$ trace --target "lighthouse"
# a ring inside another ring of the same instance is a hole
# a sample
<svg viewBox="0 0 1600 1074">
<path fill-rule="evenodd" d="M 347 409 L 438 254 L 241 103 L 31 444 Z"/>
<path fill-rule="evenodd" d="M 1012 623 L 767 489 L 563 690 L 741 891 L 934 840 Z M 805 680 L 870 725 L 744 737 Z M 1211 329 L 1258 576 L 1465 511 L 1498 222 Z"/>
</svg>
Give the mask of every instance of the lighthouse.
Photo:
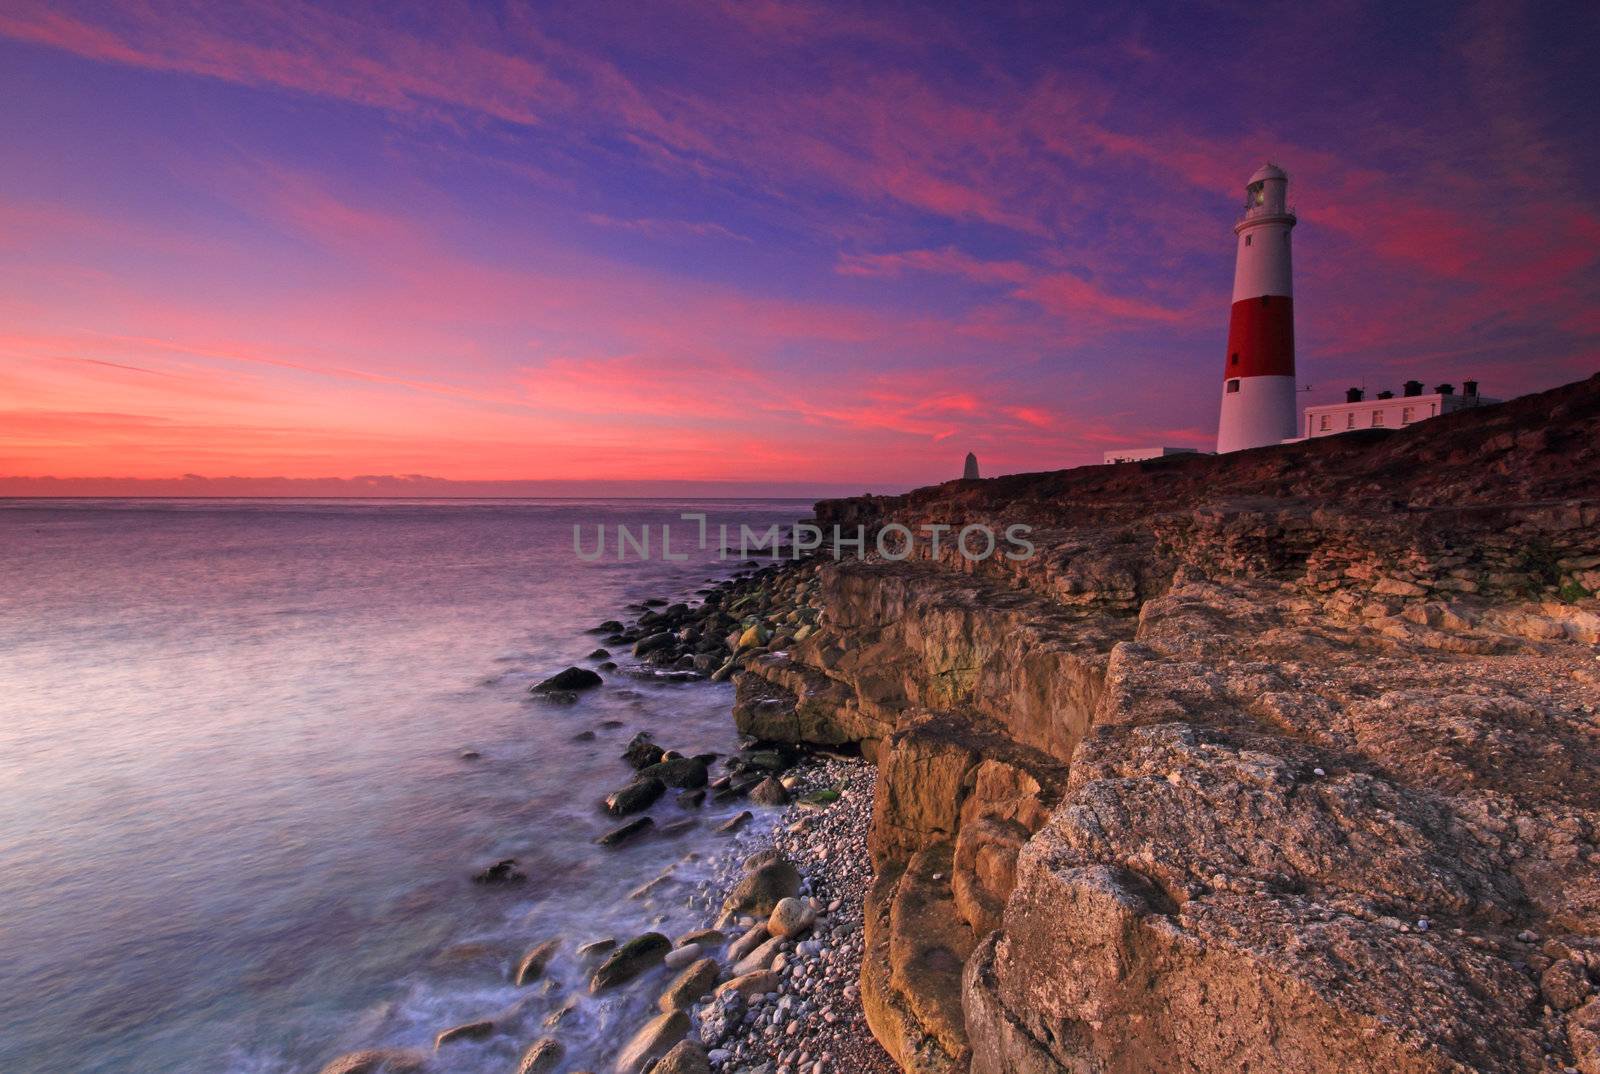
<svg viewBox="0 0 1600 1074">
<path fill-rule="evenodd" d="M 1287 206 L 1287 174 L 1269 162 L 1256 171 L 1247 182 L 1244 214 L 1233 227 L 1237 238 L 1236 264 L 1217 445 L 1219 453 L 1275 444 L 1297 435 L 1290 235 L 1297 219 Z"/>
</svg>

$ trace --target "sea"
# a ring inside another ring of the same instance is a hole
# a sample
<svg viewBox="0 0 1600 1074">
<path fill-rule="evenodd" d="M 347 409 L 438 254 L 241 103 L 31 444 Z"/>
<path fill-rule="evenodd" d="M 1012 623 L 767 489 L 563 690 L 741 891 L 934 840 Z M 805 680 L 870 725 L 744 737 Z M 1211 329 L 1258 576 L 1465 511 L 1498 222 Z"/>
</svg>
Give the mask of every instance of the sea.
<svg viewBox="0 0 1600 1074">
<path fill-rule="evenodd" d="M 705 924 L 694 894 L 728 840 L 712 829 L 740 805 L 687 812 L 669 795 L 653 809 L 660 819 L 699 818 L 691 832 L 605 851 L 592 841 L 614 823 L 596 804 L 631 774 L 618 755 L 638 731 L 687 754 L 736 749 L 730 685 L 670 679 L 628 660 L 572 705 L 539 700 L 529 686 L 584 657 L 602 641 L 585 630 L 648 598 L 679 600 L 741 568 L 742 557 L 723 558 L 719 525 L 786 526 L 809 514 L 809 503 L 767 500 L 204 500 L 0 500 L 0 1070 L 10 1074 L 313 1074 L 336 1055 L 366 1047 L 431 1047 L 441 1028 L 486 1018 L 497 1023 L 489 1039 L 445 1045 L 440 1069 L 469 1074 L 514 1070 L 520 1052 L 558 1016 L 569 1069 L 600 1068 L 653 1005 L 654 992 L 588 996 L 578 945 L 653 929 L 672 935 Z M 543 981 L 518 989 L 508 978 L 517 955 L 547 938 L 562 944 Z M 474 871 L 511 857 L 528 880 L 501 888 L 472 884 Z M 615 550 L 617 525 L 655 534 L 650 557 Z M 661 873 L 669 879 L 642 900 L 628 893 Z M 671 527 L 673 559 L 661 557 L 660 527 Z"/>
</svg>

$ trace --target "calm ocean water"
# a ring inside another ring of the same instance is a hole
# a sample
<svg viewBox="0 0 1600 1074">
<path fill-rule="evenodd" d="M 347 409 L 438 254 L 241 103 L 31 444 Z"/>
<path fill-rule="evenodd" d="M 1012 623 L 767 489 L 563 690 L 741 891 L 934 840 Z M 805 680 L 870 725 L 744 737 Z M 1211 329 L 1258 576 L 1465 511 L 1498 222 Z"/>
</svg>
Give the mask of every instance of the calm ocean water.
<svg viewBox="0 0 1600 1074">
<path fill-rule="evenodd" d="M 808 512 L 799 502 L 535 501 L 0 501 L 0 1070 L 12 1074 L 312 1071 L 339 1052 L 372 1045 L 428 1045 L 441 1027 L 496 1014 L 512 1031 L 485 1043 L 451 1046 L 451 1071 L 507 1071 L 546 1015 L 582 988 L 575 944 L 640 930 L 644 910 L 624 893 L 674 863 L 687 883 L 708 833 L 602 853 L 589 842 L 608 826 L 595 800 L 626 780 L 619 749 L 639 729 L 687 752 L 732 748 L 731 687 L 609 676 L 605 687 L 568 708 L 531 701 L 526 688 L 598 644 L 581 630 L 648 596 L 683 597 L 736 564 L 577 560 L 571 526 L 674 522 L 674 541 L 693 532 L 677 515 L 695 509 L 732 523 L 788 523 Z M 576 1065 L 597 1063 L 653 996 L 586 1000 L 561 1026 Z M 558 987 L 514 990 L 503 978 L 507 961 L 533 942 L 558 935 L 569 941 L 551 970 Z M 518 857 L 531 880 L 511 891 L 469 884 L 472 869 L 499 857 Z M 650 914 L 667 931 L 700 923 L 670 885 Z"/>
</svg>

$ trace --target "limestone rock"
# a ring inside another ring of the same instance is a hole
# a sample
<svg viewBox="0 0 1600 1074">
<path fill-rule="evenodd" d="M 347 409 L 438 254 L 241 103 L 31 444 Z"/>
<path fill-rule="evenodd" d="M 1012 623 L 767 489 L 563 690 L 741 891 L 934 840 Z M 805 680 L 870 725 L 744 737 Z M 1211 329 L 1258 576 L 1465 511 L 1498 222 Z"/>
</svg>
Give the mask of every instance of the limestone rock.
<svg viewBox="0 0 1600 1074">
<path fill-rule="evenodd" d="M 556 1038 L 544 1037 L 533 1043 L 523 1054 L 517 1068 L 516 1074 L 553 1074 L 558 1068 L 565 1054 L 565 1048 Z"/>
<path fill-rule="evenodd" d="M 624 1046 L 619 1054 L 614 1067 L 616 1074 L 638 1074 L 651 1059 L 662 1056 L 686 1037 L 691 1027 L 689 1016 L 684 1011 L 676 1010 L 661 1014 L 644 1025 Z"/>
<path fill-rule="evenodd" d="M 717 983 L 720 973 L 720 967 L 715 959 L 703 958 L 686 967 L 667 987 L 657 1003 L 663 1012 L 688 1009 L 693 1003 L 711 991 Z"/>
</svg>

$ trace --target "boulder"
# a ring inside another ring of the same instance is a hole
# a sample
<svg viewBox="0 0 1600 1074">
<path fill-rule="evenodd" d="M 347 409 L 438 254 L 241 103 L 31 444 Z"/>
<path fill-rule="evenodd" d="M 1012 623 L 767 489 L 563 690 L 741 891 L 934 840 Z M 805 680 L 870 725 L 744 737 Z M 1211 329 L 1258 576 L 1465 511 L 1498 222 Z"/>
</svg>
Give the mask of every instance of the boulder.
<svg viewBox="0 0 1600 1074">
<path fill-rule="evenodd" d="M 789 793 L 778 779 L 768 776 L 749 791 L 750 800 L 759 804 L 769 806 L 783 806 L 789 802 Z"/>
<path fill-rule="evenodd" d="M 711 1074 L 712 1069 L 705 1049 L 691 1040 L 683 1040 L 666 1053 L 652 1070 L 652 1074 Z"/>
<path fill-rule="evenodd" d="M 768 915 L 782 899 L 799 894 L 800 876 L 794 865 L 785 860 L 766 861 L 756 867 L 742 879 L 724 901 L 724 910 L 735 915 L 743 914 Z"/>
<path fill-rule="evenodd" d="M 530 687 L 530 692 L 543 694 L 584 690 L 600 686 L 603 682 L 602 677 L 592 670 L 571 666 Z"/>
<path fill-rule="evenodd" d="M 614 816 L 622 816 L 646 809 L 656 801 L 665 792 L 665 784 L 660 780 L 652 777 L 638 779 L 613 793 L 604 800 L 604 805 L 607 812 Z"/>
<path fill-rule="evenodd" d="M 525 1051 L 517 1068 L 516 1074 L 554 1074 L 565 1054 L 565 1047 L 556 1038 L 544 1037 L 535 1042 Z"/>
<path fill-rule="evenodd" d="M 531 983 L 542 976 L 548 962 L 560 945 L 560 940 L 550 940 L 541 943 L 530 949 L 519 962 L 513 976 L 514 983 L 520 986 Z"/>
<path fill-rule="evenodd" d="M 631 840 L 654 828 L 654 820 L 648 816 L 636 818 L 606 832 L 594 840 L 598 845 L 606 847 L 615 847 Z"/>
<path fill-rule="evenodd" d="M 449 1043 L 464 1040 L 479 1040 L 489 1037 L 494 1031 L 495 1023 L 486 1019 L 455 1026 L 442 1031 L 435 1038 L 435 1050 Z"/>
<path fill-rule="evenodd" d="M 708 777 L 707 765 L 695 758 L 677 757 L 658 762 L 640 770 L 640 777 L 659 779 L 669 787 L 684 789 L 702 788 L 707 785 Z"/>
<path fill-rule="evenodd" d="M 590 991 L 596 993 L 627 982 L 659 964 L 672 948 L 670 940 L 662 934 L 652 932 L 633 938 L 610 953 L 603 963 L 591 974 Z"/>
<path fill-rule="evenodd" d="M 736 994 L 747 1001 L 757 996 L 777 991 L 781 980 L 780 975 L 773 970 L 761 970 L 733 977 L 716 988 L 716 995 Z"/>
<path fill-rule="evenodd" d="M 765 923 L 758 923 L 749 928 L 749 930 L 730 945 L 726 956 L 733 962 L 738 962 L 766 942 L 772 936 Z"/>
<path fill-rule="evenodd" d="M 642 732 L 635 735 L 626 748 L 622 758 L 635 769 L 642 769 L 658 763 L 662 760 L 665 751 Z"/>
<path fill-rule="evenodd" d="M 616 1074 L 638 1074 L 650 1060 L 662 1056 L 686 1037 L 691 1027 L 689 1016 L 684 1011 L 678 1010 L 661 1014 L 647 1023 L 628 1041 L 619 1054 L 614 1067 Z"/>
<path fill-rule="evenodd" d="M 716 985 L 720 975 L 720 969 L 716 959 L 702 958 L 683 969 L 660 996 L 658 1004 L 662 1011 L 687 1010 L 691 1005 L 711 991 Z"/>
<path fill-rule="evenodd" d="M 770 969 L 779 953 L 785 939 L 774 936 L 734 964 L 730 972 L 736 976 L 742 976 Z"/>
<path fill-rule="evenodd" d="M 791 897 L 781 900 L 773 909 L 767 923 L 767 930 L 774 936 L 785 938 L 792 938 L 803 934 L 810 929 L 815 921 L 816 914 L 809 906 L 797 898 Z"/>
<path fill-rule="evenodd" d="M 417 1052 L 399 1049 L 369 1049 L 350 1053 L 335 1059 L 321 1069 L 320 1074 L 412 1074 L 423 1069 L 426 1059 Z"/>
</svg>

